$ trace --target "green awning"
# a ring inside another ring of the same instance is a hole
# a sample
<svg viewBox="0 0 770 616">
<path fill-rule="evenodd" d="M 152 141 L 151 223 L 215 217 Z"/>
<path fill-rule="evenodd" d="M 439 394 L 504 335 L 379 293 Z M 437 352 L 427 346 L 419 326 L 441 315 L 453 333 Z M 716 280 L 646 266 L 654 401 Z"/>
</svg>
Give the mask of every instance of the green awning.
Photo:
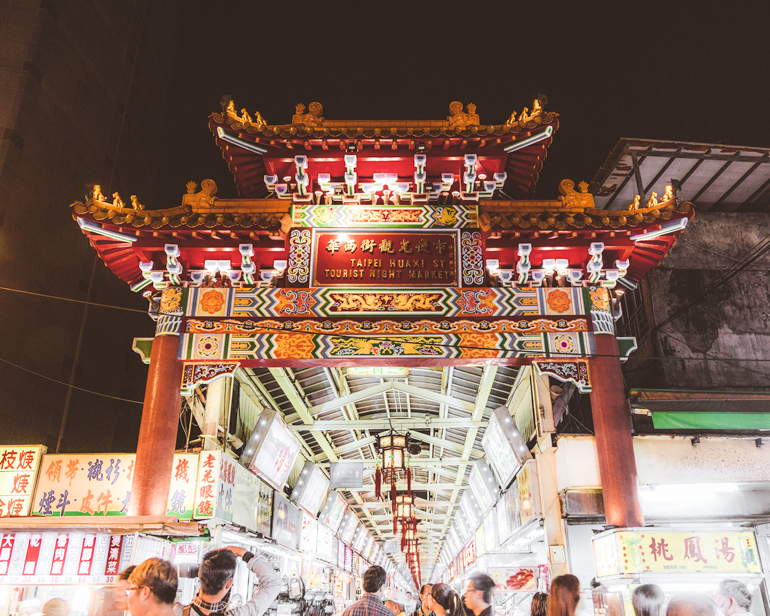
<svg viewBox="0 0 770 616">
<path fill-rule="evenodd" d="M 758 412 L 696 412 L 656 411 L 652 410 L 651 413 L 654 429 L 663 429 L 706 430 L 727 430 L 732 431 L 745 430 L 749 431 L 764 430 L 770 430 L 770 413 Z"/>
</svg>

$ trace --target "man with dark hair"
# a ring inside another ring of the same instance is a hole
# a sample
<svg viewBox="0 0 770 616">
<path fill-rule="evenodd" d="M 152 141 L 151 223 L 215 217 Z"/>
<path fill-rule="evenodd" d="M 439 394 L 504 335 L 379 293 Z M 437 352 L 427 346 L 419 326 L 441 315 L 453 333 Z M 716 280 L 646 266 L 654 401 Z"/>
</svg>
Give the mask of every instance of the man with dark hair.
<svg viewBox="0 0 770 616">
<path fill-rule="evenodd" d="M 431 592 L 432 586 L 431 584 L 424 584 L 420 590 L 419 597 L 421 604 L 419 608 L 413 612 L 411 616 L 430 616 L 434 613 L 429 609 L 427 602 Z"/>
<path fill-rule="evenodd" d="M 382 589 L 386 582 L 387 574 L 383 568 L 375 565 L 370 567 L 363 575 L 362 583 L 364 594 L 360 600 L 349 607 L 343 612 L 343 616 L 395 616 L 393 612 L 385 606 L 382 600 Z"/>
<path fill-rule="evenodd" d="M 748 616 L 752 601 L 752 596 L 746 585 L 737 580 L 731 579 L 726 579 L 720 583 L 714 597 L 717 604 L 725 616 Z"/>
<path fill-rule="evenodd" d="M 150 558 L 139 565 L 131 572 L 129 579 L 130 587 L 125 590 L 128 601 L 128 606 L 132 616 L 173 616 L 173 605 L 177 591 L 178 581 L 176 570 L 170 562 L 156 558 Z"/>
<path fill-rule="evenodd" d="M 184 615 L 213 616 L 221 615 L 232 616 L 262 616 L 276 598 L 280 590 L 281 582 L 280 578 L 267 561 L 240 547 L 230 546 L 224 548 L 210 551 L 204 555 L 199 570 L 200 590 L 189 607 L 185 608 Z M 248 567 L 259 578 L 259 588 L 250 601 L 238 607 L 228 609 L 230 593 L 238 557 L 241 557 Z"/>
<path fill-rule="evenodd" d="M 495 587 L 495 583 L 490 576 L 482 573 L 475 573 L 470 579 L 463 598 L 463 602 L 468 612 L 472 612 L 474 616 L 491 616 L 492 612 L 492 595 Z"/>
</svg>

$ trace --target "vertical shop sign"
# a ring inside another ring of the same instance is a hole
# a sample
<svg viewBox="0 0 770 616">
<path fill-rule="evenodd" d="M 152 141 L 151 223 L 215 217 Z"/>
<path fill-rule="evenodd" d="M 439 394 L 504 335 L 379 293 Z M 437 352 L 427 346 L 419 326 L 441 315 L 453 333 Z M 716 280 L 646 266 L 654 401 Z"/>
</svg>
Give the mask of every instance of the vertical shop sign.
<svg viewBox="0 0 770 616">
<path fill-rule="evenodd" d="M 167 515 L 173 515 L 182 520 L 189 520 L 193 518 L 193 514 L 199 454 L 195 454 L 175 454 L 167 510 Z"/>
<path fill-rule="evenodd" d="M 34 446 L 12 447 L 0 447 L 0 517 L 18 517 L 29 516 L 40 464 L 45 447 L 41 445 Z"/>
<path fill-rule="evenodd" d="M 202 451 L 200 457 L 195 494 L 194 519 L 206 519 L 215 517 L 227 521 L 232 521 L 234 497 L 235 475 L 235 462 L 221 451 Z"/>
<path fill-rule="evenodd" d="M 104 574 L 108 576 L 111 575 L 117 575 L 119 572 L 119 565 L 121 548 L 123 540 L 123 535 L 111 535 L 109 538 L 109 544 L 107 557 Z"/>
</svg>

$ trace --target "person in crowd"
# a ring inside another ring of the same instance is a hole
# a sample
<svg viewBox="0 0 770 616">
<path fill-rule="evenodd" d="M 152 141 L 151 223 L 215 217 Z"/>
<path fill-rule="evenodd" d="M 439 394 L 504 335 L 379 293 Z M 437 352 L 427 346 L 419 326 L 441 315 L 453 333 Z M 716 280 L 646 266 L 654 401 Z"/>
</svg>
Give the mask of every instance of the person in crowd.
<svg viewBox="0 0 770 616">
<path fill-rule="evenodd" d="M 48 601 L 42 608 L 42 616 L 67 616 L 70 612 L 70 605 L 64 600 L 60 598 L 55 598 Z"/>
<path fill-rule="evenodd" d="M 532 598 L 530 609 L 530 616 L 547 616 L 548 604 L 548 596 L 546 593 L 536 592 Z"/>
<path fill-rule="evenodd" d="M 464 604 L 468 612 L 472 612 L 474 616 L 491 616 L 492 612 L 492 597 L 495 586 L 495 583 L 490 576 L 482 573 L 477 573 L 472 575 L 468 583 L 463 599 Z"/>
<path fill-rule="evenodd" d="M 385 606 L 392 611 L 395 616 L 405 616 L 404 609 L 403 605 L 397 602 L 392 600 L 384 601 Z"/>
<path fill-rule="evenodd" d="M 199 570 L 200 589 L 190 606 L 184 609 L 183 615 L 214 616 L 222 615 L 231 616 L 262 616 L 279 594 L 281 586 L 281 578 L 264 558 L 258 557 L 241 547 L 230 546 L 210 551 L 204 555 Z M 236 607 L 230 607 L 230 593 L 239 556 L 252 572 L 259 578 L 259 589 L 249 601 Z"/>
<path fill-rule="evenodd" d="M 644 584 L 636 588 L 632 594 L 632 603 L 636 616 L 664 616 L 665 596 L 661 587 L 655 584 Z"/>
<path fill-rule="evenodd" d="M 390 609 L 385 606 L 382 600 L 383 588 L 386 582 L 386 572 L 381 566 L 370 566 L 364 574 L 362 580 L 362 585 L 364 593 L 360 600 L 350 606 L 343 612 L 343 616 L 394 616 Z"/>
<path fill-rule="evenodd" d="M 428 608 L 427 603 L 428 597 L 430 596 L 432 585 L 428 584 L 424 584 L 420 590 L 419 599 L 421 603 L 420 607 L 411 614 L 411 616 L 429 616 L 433 612 Z"/>
<path fill-rule="evenodd" d="M 570 574 L 566 574 L 555 577 L 552 582 L 550 596 L 548 602 L 547 616 L 575 616 L 576 611 L 580 600 L 580 583 L 576 576 Z"/>
<path fill-rule="evenodd" d="M 131 573 L 129 577 L 129 587 L 123 592 L 127 595 L 128 608 L 133 616 L 174 616 L 173 606 L 178 586 L 178 580 L 175 568 L 170 562 L 156 558 L 151 558 L 138 565 Z"/>
<path fill-rule="evenodd" d="M 441 583 L 433 585 L 430 594 L 430 609 L 434 612 L 435 616 L 464 616 L 463 601 L 457 593 L 446 584 Z"/>
<path fill-rule="evenodd" d="M 123 571 L 120 574 L 113 593 L 113 606 L 115 610 L 124 611 L 129 610 L 125 590 L 130 587 L 129 577 L 136 567 L 132 565 L 128 567 Z"/>
<path fill-rule="evenodd" d="M 725 616 L 733 616 L 737 615 L 746 616 L 750 615 L 750 609 L 752 601 L 752 596 L 746 585 L 739 581 L 731 579 L 721 581 L 714 596 L 715 601 Z"/>
<path fill-rule="evenodd" d="M 703 593 L 680 593 L 674 596 L 669 603 L 666 612 L 666 616 L 721 616 L 721 612 L 715 601 Z"/>
</svg>

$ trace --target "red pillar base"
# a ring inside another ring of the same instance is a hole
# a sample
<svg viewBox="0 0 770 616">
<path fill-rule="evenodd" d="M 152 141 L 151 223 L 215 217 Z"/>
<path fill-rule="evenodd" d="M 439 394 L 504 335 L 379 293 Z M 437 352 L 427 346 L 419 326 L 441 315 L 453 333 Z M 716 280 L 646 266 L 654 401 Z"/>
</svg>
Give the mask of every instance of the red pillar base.
<svg viewBox="0 0 770 616">
<path fill-rule="evenodd" d="M 609 334 L 595 334 L 595 340 L 597 357 L 591 359 L 592 386 L 591 401 L 606 520 L 608 524 L 620 527 L 640 527 L 645 524 L 638 498 L 638 478 L 623 379 L 616 336 Z"/>
<path fill-rule="evenodd" d="M 181 386 L 183 363 L 177 359 L 179 340 L 178 336 L 156 336 L 153 341 L 150 365 L 145 395 L 128 516 L 161 516 L 166 515 L 181 402 Z"/>
</svg>

